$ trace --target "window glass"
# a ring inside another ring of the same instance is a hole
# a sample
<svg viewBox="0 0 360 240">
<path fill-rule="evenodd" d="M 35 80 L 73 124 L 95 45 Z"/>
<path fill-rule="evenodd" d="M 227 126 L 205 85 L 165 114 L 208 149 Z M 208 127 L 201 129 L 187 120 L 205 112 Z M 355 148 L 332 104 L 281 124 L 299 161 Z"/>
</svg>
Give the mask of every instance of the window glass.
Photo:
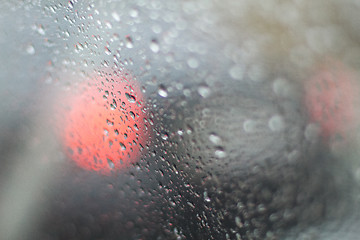
<svg viewBox="0 0 360 240">
<path fill-rule="evenodd" d="M 360 52 L 359 5 L 356 0 L 335 1 L 253 1 L 249 0 L 129 1 L 35 1 L 18 0 L 0 2 L 0 151 L 1 155 L 0 182 L 0 233 L 2 239 L 290 239 L 355 239 L 359 232 L 359 189 L 360 169 L 359 154 Z"/>
</svg>

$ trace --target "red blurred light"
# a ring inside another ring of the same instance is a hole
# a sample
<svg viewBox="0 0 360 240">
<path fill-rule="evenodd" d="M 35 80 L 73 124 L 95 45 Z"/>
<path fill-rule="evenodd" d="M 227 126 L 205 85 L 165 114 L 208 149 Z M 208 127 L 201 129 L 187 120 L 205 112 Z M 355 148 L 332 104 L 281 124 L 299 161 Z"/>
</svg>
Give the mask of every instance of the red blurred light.
<svg viewBox="0 0 360 240">
<path fill-rule="evenodd" d="M 339 136 L 343 139 L 348 138 L 349 134 L 358 122 L 359 118 L 357 110 L 357 104 L 359 100 L 359 85 L 355 72 L 340 62 L 332 60 L 329 60 L 318 68 L 314 75 L 313 74 L 305 84 L 305 102 L 309 114 L 310 120 L 319 124 L 321 135 L 326 141 L 335 136 Z"/>
<path fill-rule="evenodd" d="M 98 77 L 86 82 L 79 84 L 76 92 L 66 96 L 63 100 L 68 107 L 61 118 L 62 131 L 61 136 L 62 143 L 68 157 L 81 167 L 87 170 L 92 170 L 107 174 L 112 170 L 122 170 L 139 160 L 141 155 L 141 151 L 147 139 L 147 131 L 145 128 L 145 114 L 143 110 L 143 103 L 144 99 L 138 86 L 135 81 L 126 76 L 113 78 Z"/>
</svg>

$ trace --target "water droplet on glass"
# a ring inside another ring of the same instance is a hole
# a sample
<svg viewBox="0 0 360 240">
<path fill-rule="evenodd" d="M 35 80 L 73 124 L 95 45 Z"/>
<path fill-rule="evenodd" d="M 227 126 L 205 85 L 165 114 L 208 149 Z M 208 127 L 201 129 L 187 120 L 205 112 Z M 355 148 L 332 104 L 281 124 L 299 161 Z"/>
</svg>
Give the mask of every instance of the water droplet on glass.
<svg viewBox="0 0 360 240">
<path fill-rule="evenodd" d="M 189 202 L 186 203 L 192 208 L 195 209 L 195 207 L 193 203 Z"/>
<path fill-rule="evenodd" d="M 269 128 L 273 131 L 280 131 L 284 129 L 284 125 L 285 125 L 282 117 L 277 115 L 276 115 L 272 117 L 271 117 L 268 123 Z"/>
<path fill-rule="evenodd" d="M 105 24 L 106 28 L 111 29 L 112 29 L 112 25 L 109 21 L 105 21 Z"/>
<path fill-rule="evenodd" d="M 170 206 L 175 207 L 176 205 L 176 203 L 174 201 L 170 200 L 169 201 Z"/>
<path fill-rule="evenodd" d="M 207 86 L 200 86 L 198 89 L 198 91 L 199 95 L 203 97 L 203 98 L 207 98 L 211 93 L 211 91 L 209 87 Z"/>
<path fill-rule="evenodd" d="M 78 42 L 79 43 L 75 44 L 75 48 L 77 51 L 81 51 L 85 49 L 84 48 L 82 44 Z"/>
<path fill-rule="evenodd" d="M 237 216 L 235 218 L 235 222 L 238 227 L 241 228 L 243 227 L 243 223 L 242 223 L 240 218 Z"/>
<path fill-rule="evenodd" d="M 135 96 L 132 95 L 128 93 L 125 93 L 125 95 L 127 99 L 130 103 L 135 103 L 136 101 L 136 100 Z"/>
<path fill-rule="evenodd" d="M 108 119 L 107 118 L 106 122 L 108 126 L 114 126 L 114 122 Z"/>
<path fill-rule="evenodd" d="M 68 8 L 71 9 L 74 7 L 73 4 L 72 0 L 71 2 L 70 0 L 68 3 Z"/>
<path fill-rule="evenodd" d="M 110 55 L 111 53 L 111 52 L 108 47 L 105 47 L 105 54 Z"/>
<path fill-rule="evenodd" d="M 108 159 L 107 160 L 109 167 L 109 168 L 113 169 L 115 166 L 112 160 Z"/>
<path fill-rule="evenodd" d="M 211 200 L 209 197 L 207 192 L 205 191 L 203 195 L 204 195 L 204 201 L 206 202 L 210 202 Z"/>
<path fill-rule="evenodd" d="M 112 100 L 114 101 L 110 104 L 111 110 L 115 110 L 117 108 L 117 104 L 115 99 Z"/>
<path fill-rule="evenodd" d="M 42 25 L 38 25 L 37 28 L 37 32 L 41 35 L 45 35 L 45 30 Z"/>
<path fill-rule="evenodd" d="M 29 44 L 26 48 L 26 52 L 30 55 L 36 54 L 35 53 L 35 49 L 33 45 L 31 44 Z"/>
<path fill-rule="evenodd" d="M 109 131 L 106 129 L 104 129 L 103 132 L 104 135 L 107 136 L 109 135 Z"/>
<path fill-rule="evenodd" d="M 135 115 L 133 111 L 130 111 L 129 114 L 133 120 L 134 118 L 135 120 Z"/>
<path fill-rule="evenodd" d="M 256 127 L 256 125 L 255 121 L 251 120 L 246 120 L 245 122 L 244 120 L 243 127 L 244 131 L 249 133 L 254 131 Z"/>
<path fill-rule="evenodd" d="M 150 48 L 154 53 L 158 53 L 160 49 L 159 45 L 156 40 L 152 40 L 150 44 Z"/>
<path fill-rule="evenodd" d="M 118 22 L 120 21 L 120 17 L 118 13 L 114 12 L 112 12 L 112 16 L 115 21 Z"/>
<path fill-rule="evenodd" d="M 273 89 L 274 93 L 280 97 L 289 97 L 291 94 L 291 87 L 287 80 L 282 78 L 277 78 L 273 83 Z"/>
<path fill-rule="evenodd" d="M 125 151 L 126 149 L 126 147 L 124 143 L 120 142 L 119 144 L 121 148 L 121 150 Z"/>
<path fill-rule="evenodd" d="M 190 68 L 195 68 L 193 69 L 198 68 L 199 64 L 198 60 L 194 58 L 189 58 L 191 59 L 188 59 L 187 63 Z"/>
<path fill-rule="evenodd" d="M 218 147 L 215 151 L 215 156 L 218 158 L 225 158 L 227 155 L 225 151 L 222 147 Z"/>
<path fill-rule="evenodd" d="M 162 32 L 162 29 L 160 25 L 155 25 L 152 27 L 152 31 L 156 34 L 158 34 Z"/>
<path fill-rule="evenodd" d="M 161 137 L 163 140 L 168 140 L 168 136 L 169 137 L 167 133 L 163 133 L 162 132 Z"/>
<path fill-rule="evenodd" d="M 209 139 L 213 144 L 217 145 L 221 144 L 222 140 L 219 136 L 214 133 L 213 133 L 209 135 Z"/>
<path fill-rule="evenodd" d="M 243 67 L 239 65 L 236 65 L 231 68 L 230 67 L 229 73 L 232 78 L 237 80 L 241 80 L 243 77 L 244 71 Z"/>
<path fill-rule="evenodd" d="M 186 128 L 186 133 L 190 135 L 191 134 L 193 133 L 193 128 L 192 127 L 188 125 Z"/>
<path fill-rule="evenodd" d="M 131 37 L 130 36 L 126 36 L 125 41 L 125 46 L 128 48 L 133 48 L 133 41 Z"/>
<path fill-rule="evenodd" d="M 159 96 L 166 98 L 168 95 L 168 93 L 165 87 L 166 86 L 160 85 L 158 91 Z"/>
<path fill-rule="evenodd" d="M 137 9 L 132 9 L 129 11 L 129 15 L 134 18 L 138 17 L 139 12 L 138 11 Z"/>
</svg>

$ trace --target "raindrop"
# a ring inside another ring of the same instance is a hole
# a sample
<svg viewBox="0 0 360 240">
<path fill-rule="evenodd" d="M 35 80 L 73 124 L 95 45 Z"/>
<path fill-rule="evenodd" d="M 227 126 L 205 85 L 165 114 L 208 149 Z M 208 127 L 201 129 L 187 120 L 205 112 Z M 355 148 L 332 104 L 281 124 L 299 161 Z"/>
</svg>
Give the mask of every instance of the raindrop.
<svg viewBox="0 0 360 240">
<path fill-rule="evenodd" d="M 195 209 L 195 208 L 194 204 L 188 201 L 187 203 L 191 208 Z"/>
<path fill-rule="evenodd" d="M 156 34 L 158 34 L 162 32 L 162 29 L 160 25 L 155 25 L 152 27 L 152 31 Z"/>
<path fill-rule="evenodd" d="M 227 155 L 225 151 L 222 147 L 218 147 L 215 151 L 215 156 L 218 158 L 225 158 Z"/>
<path fill-rule="evenodd" d="M 108 98 L 109 94 L 108 90 L 107 92 L 106 90 L 104 96 L 103 94 L 103 99 L 107 100 L 106 99 Z"/>
<path fill-rule="evenodd" d="M 30 55 L 34 55 L 35 53 L 35 49 L 33 45 L 31 44 L 29 44 L 26 48 L 26 52 Z"/>
<path fill-rule="evenodd" d="M 70 37 L 70 32 L 67 30 L 62 33 L 67 37 Z"/>
<path fill-rule="evenodd" d="M 106 121 L 108 126 L 114 126 L 114 122 L 108 119 Z"/>
<path fill-rule="evenodd" d="M 165 87 L 166 86 L 160 85 L 158 91 L 159 96 L 164 97 L 164 98 L 168 97 L 168 93 Z"/>
<path fill-rule="evenodd" d="M 113 101 L 110 105 L 111 109 L 111 110 L 115 110 L 117 108 L 117 104 L 114 98 Z"/>
<path fill-rule="evenodd" d="M 132 95 L 128 93 L 125 93 L 125 95 L 127 99 L 130 103 L 135 103 L 136 101 L 136 100 L 135 96 Z"/>
<path fill-rule="evenodd" d="M 176 205 L 176 203 L 174 201 L 170 200 L 169 199 L 169 204 L 173 207 L 177 206 Z"/>
<path fill-rule="evenodd" d="M 207 98 L 211 93 L 211 91 L 209 87 L 207 86 L 200 86 L 198 89 L 198 91 L 199 95 L 203 97 L 203 98 Z"/>
<path fill-rule="evenodd" d="M 209 139 L 213 144 L 217 145 L 221 144 L 222 140 L 219 136 L 214 133 L 213 133 L 209 135 Z"/>
<path fill-rule="evenodd" d="M 130 36 L 126 36 L 125 41 L 125 45 L 126 47 L 131 49 L 132 47 L 133 49 L 133 41 L 131 37 Z"/>
<path fill-rule="evenodd" d="M 120 20 L 120 17 L 118 13 L 114 12 L 112 14 L 113 19 L 117 22 L 121 21 Z"/>
<path fill-rule="evenodd" d="M 111 53 L 111 52 L 108 47 L 104 47 L 105 49 L 105 54 L 110 55 Z"/>
<path fill-rule="evenodd" d="M 235 218 L 236 227 L 237 225 L 240 229 L 241 228 L 243 227 L 243 223 L 242 223 L 240 218 L 237 216 Z"/>
<path fill-rule="evenodd" d="M 156 40 L 152 40 L 150 44 L 150 47 L 151 51 L 155 52 L 153 53 L 158 53 L 160 49 L 159 45 Z"/>
<path fill-rule="evenodd" d="M 106 21 L 105 24 L 106 28 L 111 29 L 112 29 L 112 24 L 110 22 Z"/>
<path fill-rule="evenodd" d="M 203 196 L 204 194 L 204 201 L 206 202 L 210 202 L 211 200 L 208 195 L 207 191 L 204 191 Z"/>
<path fill-rule="evenodd" d="M 79 43 L 75 44 L 75 49 L 78 51 L 84 50 L 84 48 L 82 44 L 78 42 Z"/>
<path fill-rule="evenodd" d="M 45 35 L 45 30 L 42 25 L 38 25 L 37 28 L 37 32 L 41 35 Z"/>
<path fill-rule="evenodd" d="M 194 69 L 197 68 L 198 68 L 199 64 L 198 60 L 194 58 L 189 58 L 191 59 L 188 59 L 187 63 L 189 67 Z"/>
<path fill-rule="evenodd" d="M 259 204 L 257 207 L 258 212 L 261 213 L 265 213 L 267 209 L 266 208 L 264 205 L 265 204 Z"/>
<path fill-rule="evenodd" d="M 243 127 L 244 131 L 249 133 L 254 131 L 256 126 L 256 125 L 255 121 L 251 120 L 246 120 L 245 122 L 244 120 Z"/>
<path fill-rule="evenodd" d="M 133 111 L 130 111 L 129 114 L 132 118 L 133 119 L 135 120 L 135 115 Z"/>
<path fill-rule="evenodd" d="M 72 1 L 69 1 L 68 4 L 69 9 L 72 9 L 74 6 Z"/>
<path fill-rule="evenodd" d="M 193 133 L 193 131 L 192 127 L 188 125 L 186 129 L 186 133 L 189 134 L 189 135 Z"/>
<path fill-rule="evenodd" d="M 126 149 L 126 147 L 124 143 L 120 142 L 119 144 L 121 148 L 121 150 L 125 151 Z"/>
<path fill-rule="evenodd" d="M 114 169 L 115 166 L 112 160 L 108 159 L 107 158 L 107 163 L 108 161 L 109 168 Z"/>
<path fill-rule="evenodd" d="M 230 67 L 229 73 L 232 78 L 237 80 L 241 80 L 243 77 L 244 71 L 243 67 L 239 65 L 236 65 L 231 68 Z"/>
<path fill-rule="evenodd" d="M 163 140 L 168 140 L 168 136 L 169 137 L 167 133 L 163 133 L 162 132 L 161 137 Z"/>
<path fill-rule="evenodd" d="M 268 123 L 269 128 L 273 131 L 280 131 L 284 129 L 284 122 L 282 117 L 277 115 L 276 115 L 272 117 L 271 117 Z"/>
<path fill-rule="evenodd" d="M 280 97 L 289 97 L 291 94 L 291 87 L 287 80 L 286 80 L 282 78 L 277 78 L 273 83 L 273 89 L 274 93 Z"/>
<path fill-rule="evenodd" d="M 103 133 L 105 136 L 109 136 L 109 132 L 106 128 L 105 130 L 104 128 Z"/>
<path fill-rule="evenodd" d="M 129 11 L 129 15 L 134 18 L 137 18 L 139 13 L 137 9 L 132 9 Z"/>
</svg>

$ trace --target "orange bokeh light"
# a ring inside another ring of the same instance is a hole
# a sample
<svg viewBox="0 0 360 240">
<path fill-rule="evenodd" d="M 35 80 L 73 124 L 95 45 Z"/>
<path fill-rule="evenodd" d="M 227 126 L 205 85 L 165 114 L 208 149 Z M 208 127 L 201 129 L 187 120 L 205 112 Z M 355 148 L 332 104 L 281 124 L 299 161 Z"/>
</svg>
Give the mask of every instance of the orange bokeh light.
<svg viewBox="0 0 360 240">
<path fill-rule="evenodd" d="M 79 166 L 87 170 L 92 170 L 107 174 L 114 170 L 122 170 L 139 160 L 142 151 L 147 141 L 146 116 L 143 109 L 144 99 L 139 87 L 136 82 L 128 75 L 110 78 L 104 77 L 97 77 L 93 78 L 89 81 L 80 83 L 74 92 L 65 96 L 62 101 L 65 110 L 62 113 L 60 127 L 62 129 L 60 134 L 62 143 L 67 156 L 71 159 Z"/>
</svg>

